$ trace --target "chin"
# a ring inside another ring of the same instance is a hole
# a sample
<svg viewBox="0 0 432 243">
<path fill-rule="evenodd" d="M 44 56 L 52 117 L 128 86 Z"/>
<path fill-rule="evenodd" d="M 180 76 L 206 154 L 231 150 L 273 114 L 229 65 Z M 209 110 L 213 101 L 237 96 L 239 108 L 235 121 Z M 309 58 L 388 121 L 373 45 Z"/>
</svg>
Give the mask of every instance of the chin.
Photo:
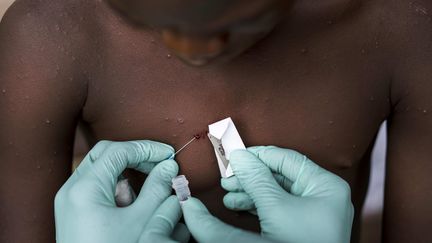
<svg viewBox="0 0 432 243">
<path fill-rule="evenodd" d="M 191 66 L 200 67 L 208 66 L 213 65 L 218 65 L 227 63 L 233 60 L 239 56 L 254 45 L 257 42 L 254 42 L 249 45 L 235 48 L 231 48 L 228 50 L 214 57 L 205 58 L 199 59 L 194 59 L 186 58 L 179 56 L 177 57 L 185 63 Z"/>
<path fill-rule="evenodd" d="M 227 63 L 236 58 L 236 57 L 241 54 L 238 54 L 234 55 L 228 55 L 220 56 L 213 58 L 197 60 L 192 60 L 179 57 L 179 59 L 183 61 L 185 63 L 191 66 L 197 67 L 201 67 L 213 65 L 223 64 Z"/>
</svg>

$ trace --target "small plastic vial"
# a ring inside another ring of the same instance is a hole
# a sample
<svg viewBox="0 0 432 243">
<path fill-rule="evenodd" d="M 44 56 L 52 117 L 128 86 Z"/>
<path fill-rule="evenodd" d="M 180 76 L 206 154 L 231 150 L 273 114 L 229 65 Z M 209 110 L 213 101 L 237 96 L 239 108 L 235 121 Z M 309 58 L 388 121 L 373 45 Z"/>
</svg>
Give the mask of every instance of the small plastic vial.
<svg viewBox="0 0 432 243">
<path fill-rule="evenodd" d="M 191 195 L 191 193 L 188 186 L 189 182 L 188 181 L 184 175 L 180 175 L 172 179 L 172 187 L 175 191 L 177 196 L 180 203 L 186 201 Z"/>
</svg>

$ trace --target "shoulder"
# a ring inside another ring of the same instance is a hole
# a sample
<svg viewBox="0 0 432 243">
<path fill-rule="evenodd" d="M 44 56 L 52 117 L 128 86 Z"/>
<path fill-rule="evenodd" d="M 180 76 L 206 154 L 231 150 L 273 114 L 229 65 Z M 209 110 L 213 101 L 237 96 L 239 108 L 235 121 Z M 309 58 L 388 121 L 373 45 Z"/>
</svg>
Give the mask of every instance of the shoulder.
<svg viewBox="0 0 432 243">
<path fill-rule="evenodd" d="M 377 22 L 383 23 L 379 30 L 379 38 L 381 38 L 383 43 L 387 66 L 385 67 L 389 70 L 391 82 L 390 94 L 394 109 L 398 105 L 420 103 L 429 103 L 425 99 L 432 90 L 432 49 L 432 1 L 428 0 L 377 0 L 375 4 L 375 8 L 380 14 Z"/>
<path fill-rule="evenodd" d="M 398 47 L 412 43 L 411 41 L 419 42 L 426 41 L 430 41 L 432 37 L 432 1 L 428 0 L 418 0 L 414 1 L 410 0 L 368 0 L 362 1 L 363 11 L 363 15 L 367 16 L 369 27 L 377 27 L 377 33 L 384 43 L 390 46 L 394 45 Z"/>
<path fill-rule="evenodd" d="M 16 0 L 5 14 L 0 23 L 0 51 L 2 58 L 1 62 L 10 66 L 14 64 L 19 56 L 24 57 L 29 61 L 26 63 L 19 63 L 22 67 L 36 64 L 43 65 L 51 68 L 60 65 L 68 67 L 76 70 L 77 65 L 83 65 L 84 63 L 75 60 L 85 60 L 87 65 L 90 59 L 95 45 L 93 39 L 97 36 L 97 31 L 101 30 L 98 16 L 99 10 L 103 4 L 100 0 Z"/>
<path fill-rule="evenodd" d="M 102 5 L 101 1 L 95 0 L 90 0 L 86 1 L 82 0 L 16 0 L 5 14 L 0 23 L 0 42 L 8 44 L 22 44 L 24 41 L 32 46 L 43 45 L 58 45 L 58 43 L 63 43 L 71 48 L 78 47 L 83 48 L 91 35 L 93 30 L 98 23 L 96 15 L 98 5 Z"/>
<path fill-rule="evenodd" d="M 16 0 L 6 12 L 2 21 L 2 26 L 9 26 L 15 23 L 24 23 L 35 26 L 39 25 L 48 24 L 49 22 L 58 23 L 68 20 L 78 19 L 83 10 L 87 10 L 86 6 L 94 5 L 93 1 L 71 0 L 59 0 L 61 1 L 49 0 L 45 1 L 41 0 Z"/>
<path fill-rule="evenodd" d="M 432 47 L 430 44 L 432 40 L 432 1 L 426 0 L 418 0 L 414 1 L 402 0 L 381 0 L 386 4 L 381 4 L 382 19 L 387 23 L 381 31 L 388 38 L 388 42 L 394 53 L 401 59 L 400 57 L 407 57 L 412 55 L 425 54 L 427 49 L 431 49 Z"/>
<path fill-rule="evenodd" d="M 77 107 L 82 105 L 86 97 L 87 79 L 82 71 L 82 67 L 86 66 L 91 48 L 88 41 L 94 21 L 91 13 L 96 5 L 96 1 L 68 0 L 17 0 L 7 11 L 0 23 L 0 80 L 0 84 L 4 87 L 9 87 L 10 93 L 26 92 L 27 95 L 36 97 L 40 102 L 54 93 L 62 93 L 67 98 L 67 105 Z M 85 16 L 89 16 L 86 23 Z"/>
</svg>

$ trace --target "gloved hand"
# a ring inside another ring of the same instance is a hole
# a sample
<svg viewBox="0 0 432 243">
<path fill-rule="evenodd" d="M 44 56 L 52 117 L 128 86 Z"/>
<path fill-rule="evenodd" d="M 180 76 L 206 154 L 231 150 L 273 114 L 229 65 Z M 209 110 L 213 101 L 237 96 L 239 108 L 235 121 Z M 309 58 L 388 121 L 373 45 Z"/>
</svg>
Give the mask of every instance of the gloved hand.
<svg viewBox="0 0 432 243">
<path fill-rule="evenodd" d="M 270 241 L 303 243 L 316 242 L 323 242 L 336 243 L 349 242 L 353 217 L 353 206 L 351 202 L 349 185 L 341 178 L 321 168 L 301 154 L 291 150 L 274 147 L 253 147 L 248 150 L 239 150 L 231 153 L 230 161 L 235 177 L 222 179 L 222 186 L 230 192 L 224 197 L 224 205 L 233 210 L 252 210 L 256 208 L 261 226 L 261 236 L 241 230 L 226 224 L 211 216 L 203 204 L 196 199 L 191 198 L 182 203 L 182 208 L 186 224 L 194 237 L 201 242 L 255 242 Z"/>
<path fill-rule="evenodd" d="M 187 242 L 189 238 L 189 233 L 185 225 L 177 223 L 181 216 L 180 206 L 175 196 L 171 196 L 171 179 L 178 174 L 178 165 L 172 160 L 166 160 L 174 151 L 172 147 L 161 143 L 148 141 L 114 142 L 103 141 L 98 143 L 87 155 L 80 165 L 56 195 L 55 204 L 56 241 L 60 243 L 83 243 L 154 242 L 176 241 Z M 126 168 L 132 168 L 145 173 L 151 172 L 134 203 L 124 208 L 116 207 L 114 194 L 118 177 Z"/>
<path fill-rule="evenodd" d="M 203 203 L 198 198 L 191 197 L 181 203 L 185 222 L 190 232 L 197 242 L 206 243 L 217 243 L 221 242 L 234 243 L 244 242 L 242 243 L 269 242 L 276 242 L 269 239 L 262 238 L 260 235 L 237 228 L 221 221 L 217 218 L 211 215 Z"/>
</svg>

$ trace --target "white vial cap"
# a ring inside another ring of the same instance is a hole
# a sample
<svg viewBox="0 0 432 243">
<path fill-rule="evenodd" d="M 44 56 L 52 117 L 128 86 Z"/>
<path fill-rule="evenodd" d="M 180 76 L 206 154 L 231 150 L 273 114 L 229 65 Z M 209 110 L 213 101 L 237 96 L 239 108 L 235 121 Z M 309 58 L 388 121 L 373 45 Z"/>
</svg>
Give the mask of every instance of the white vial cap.
<svg viewBox="0 0 432 243">
<path fill-rule="evenodd" d="M 180 175 L 172 179 L 172 187 L 175 191 L 178 198 L 180 202 L 186 201 L 191 195 L 191 193 L 188 186 L 189 182 L 188 181 L 184 175 Z"/>
</svg>

